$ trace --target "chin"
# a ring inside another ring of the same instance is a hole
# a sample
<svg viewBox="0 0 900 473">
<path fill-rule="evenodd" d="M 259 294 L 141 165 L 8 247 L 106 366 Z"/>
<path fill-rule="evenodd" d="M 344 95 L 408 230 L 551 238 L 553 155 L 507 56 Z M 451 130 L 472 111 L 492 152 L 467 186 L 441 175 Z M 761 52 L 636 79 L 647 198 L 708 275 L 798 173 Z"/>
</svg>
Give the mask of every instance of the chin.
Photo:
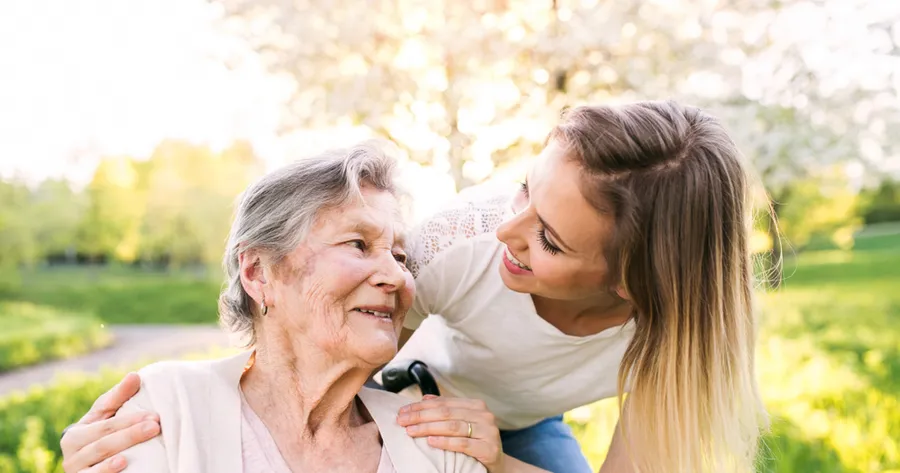
<svg viewBox="0 0 900 473">
<path fill-rule="evenodd" d="M 396 355 L 398 351 L 396 339 L 393 343 L 377 342 L 369 344 L 361 350 L 360 357 L 367 362 L 367 363 L 377 367 L 385 364 L 391 361 Z"/>
<path fill-rule="evenodd" d="M 501 278 L 505 286 L 509 289 L 515 292 L 529 294 L 534 293 L 530 285 L 522 284 L 521 281 L 511 276 L 502 266 L 499 270 Z"/>
</svg>

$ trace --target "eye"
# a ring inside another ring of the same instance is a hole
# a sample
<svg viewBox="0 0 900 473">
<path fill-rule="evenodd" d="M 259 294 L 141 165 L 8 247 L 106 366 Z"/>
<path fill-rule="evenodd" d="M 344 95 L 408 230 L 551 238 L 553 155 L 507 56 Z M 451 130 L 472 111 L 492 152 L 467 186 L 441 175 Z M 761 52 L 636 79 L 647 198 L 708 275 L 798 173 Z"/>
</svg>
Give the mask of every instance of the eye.
<svg viewBox="0 0 900 473">
<path fill-rule="evenodd" d="M 528 206 L 529 200 L 528 190 L 526 182 L 519 183 L 519 190 L 515 195 L 511 202 L 511 208 L 514 214 L 518 214 Z"/>
<path fill-rule="evenodd" d="M 346 244 L 355 248 L 356 248 L 361 251 L 365 251 L 367 247 L 365 242 L 363 240 L 355 239 L 357 240 L 352 240 L 347 242 Z"/>
<path fill-rule="evenodd" d="M 393 255 L 396 261 L 402 265 L 406 265 L 408 258 L 406 254 L 400 253 L 396 253 Z"/>
<path fill-rule="evenodd" d="M 546 237 L 546 232 L 543 228 L 539 228 L 537 231 L 538 240 L 543 250 L 553 255 L 559 254 L 563 251 L 551 243 Z"/>
</svg>

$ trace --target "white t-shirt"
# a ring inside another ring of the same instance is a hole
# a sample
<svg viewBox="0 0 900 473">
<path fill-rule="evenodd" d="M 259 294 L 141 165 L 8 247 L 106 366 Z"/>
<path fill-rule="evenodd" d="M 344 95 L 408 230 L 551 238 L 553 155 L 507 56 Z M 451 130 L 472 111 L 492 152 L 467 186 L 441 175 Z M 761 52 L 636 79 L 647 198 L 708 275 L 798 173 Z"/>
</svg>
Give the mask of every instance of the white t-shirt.
<svg viewBox="0 0 900 473">
<path fill-rule="evenodd" d="M 428 219 L 418 227 L 408 248 L 410 269 L 416 280 L 417 296 L 405 322 L 406 327 L 417 331 L 397 355 L 397 359 L 418 359 L 428 365 L 446 395 L 482 399 L 497 419 L 500 429 L 521 429 L 585 404 L 616 395 L 618 368 L 634 330 L 633 321 L 584 338 L 564 334 L 537 314 L 530 295 L 514 292 L 505 286 L 499 274 L 504 245 L 496 239 L 495 229 L 511 214 L 511 193 L 479 197 L 476 191 L 468 197 L 464 194 L 449 208 Z"/>
</svg>

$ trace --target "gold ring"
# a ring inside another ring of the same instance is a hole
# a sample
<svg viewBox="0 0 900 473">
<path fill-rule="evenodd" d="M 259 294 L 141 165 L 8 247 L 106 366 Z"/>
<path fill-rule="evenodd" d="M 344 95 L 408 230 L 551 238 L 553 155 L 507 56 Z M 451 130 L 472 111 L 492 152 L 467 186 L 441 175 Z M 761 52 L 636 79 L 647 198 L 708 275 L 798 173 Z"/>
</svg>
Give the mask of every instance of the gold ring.
<svg viewBox="0 0 900 473">
<path fill-rule="evenodd" d="M 473 428 L 471 422 L 467 422 L 468 426 L 468 429 L 467 438 L 472 438 Z"/>
</svg>

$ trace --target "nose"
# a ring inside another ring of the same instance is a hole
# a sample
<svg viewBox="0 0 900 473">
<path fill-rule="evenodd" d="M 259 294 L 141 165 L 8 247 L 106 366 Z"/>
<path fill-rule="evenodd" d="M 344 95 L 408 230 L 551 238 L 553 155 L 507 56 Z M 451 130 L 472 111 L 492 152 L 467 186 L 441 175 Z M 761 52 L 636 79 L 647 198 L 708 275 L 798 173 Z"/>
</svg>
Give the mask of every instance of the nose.
<svg viewBox="0 0 900 473">
<path fill-rule="evenodd" d="M 376 286 L 389 293 L 395 292 L 404 288 L 406 284 L 406 276 L 402 267 L 391 252 L 385 252 L 378 258 L 376 270 L 370 279 L 371 283 Z"/>
<path fill-rule="evenodd" d="M 528 246 L 528 240 L 526 236 L 525 230 L 527 226 L 528 212 L 529 211 L 525 210 L 514 215 L 505 221 L 498 227 L 496 232 L 499 240 L 505 244 L 511 249 L 516 250 L 526 250 Z"/>
</svg>

